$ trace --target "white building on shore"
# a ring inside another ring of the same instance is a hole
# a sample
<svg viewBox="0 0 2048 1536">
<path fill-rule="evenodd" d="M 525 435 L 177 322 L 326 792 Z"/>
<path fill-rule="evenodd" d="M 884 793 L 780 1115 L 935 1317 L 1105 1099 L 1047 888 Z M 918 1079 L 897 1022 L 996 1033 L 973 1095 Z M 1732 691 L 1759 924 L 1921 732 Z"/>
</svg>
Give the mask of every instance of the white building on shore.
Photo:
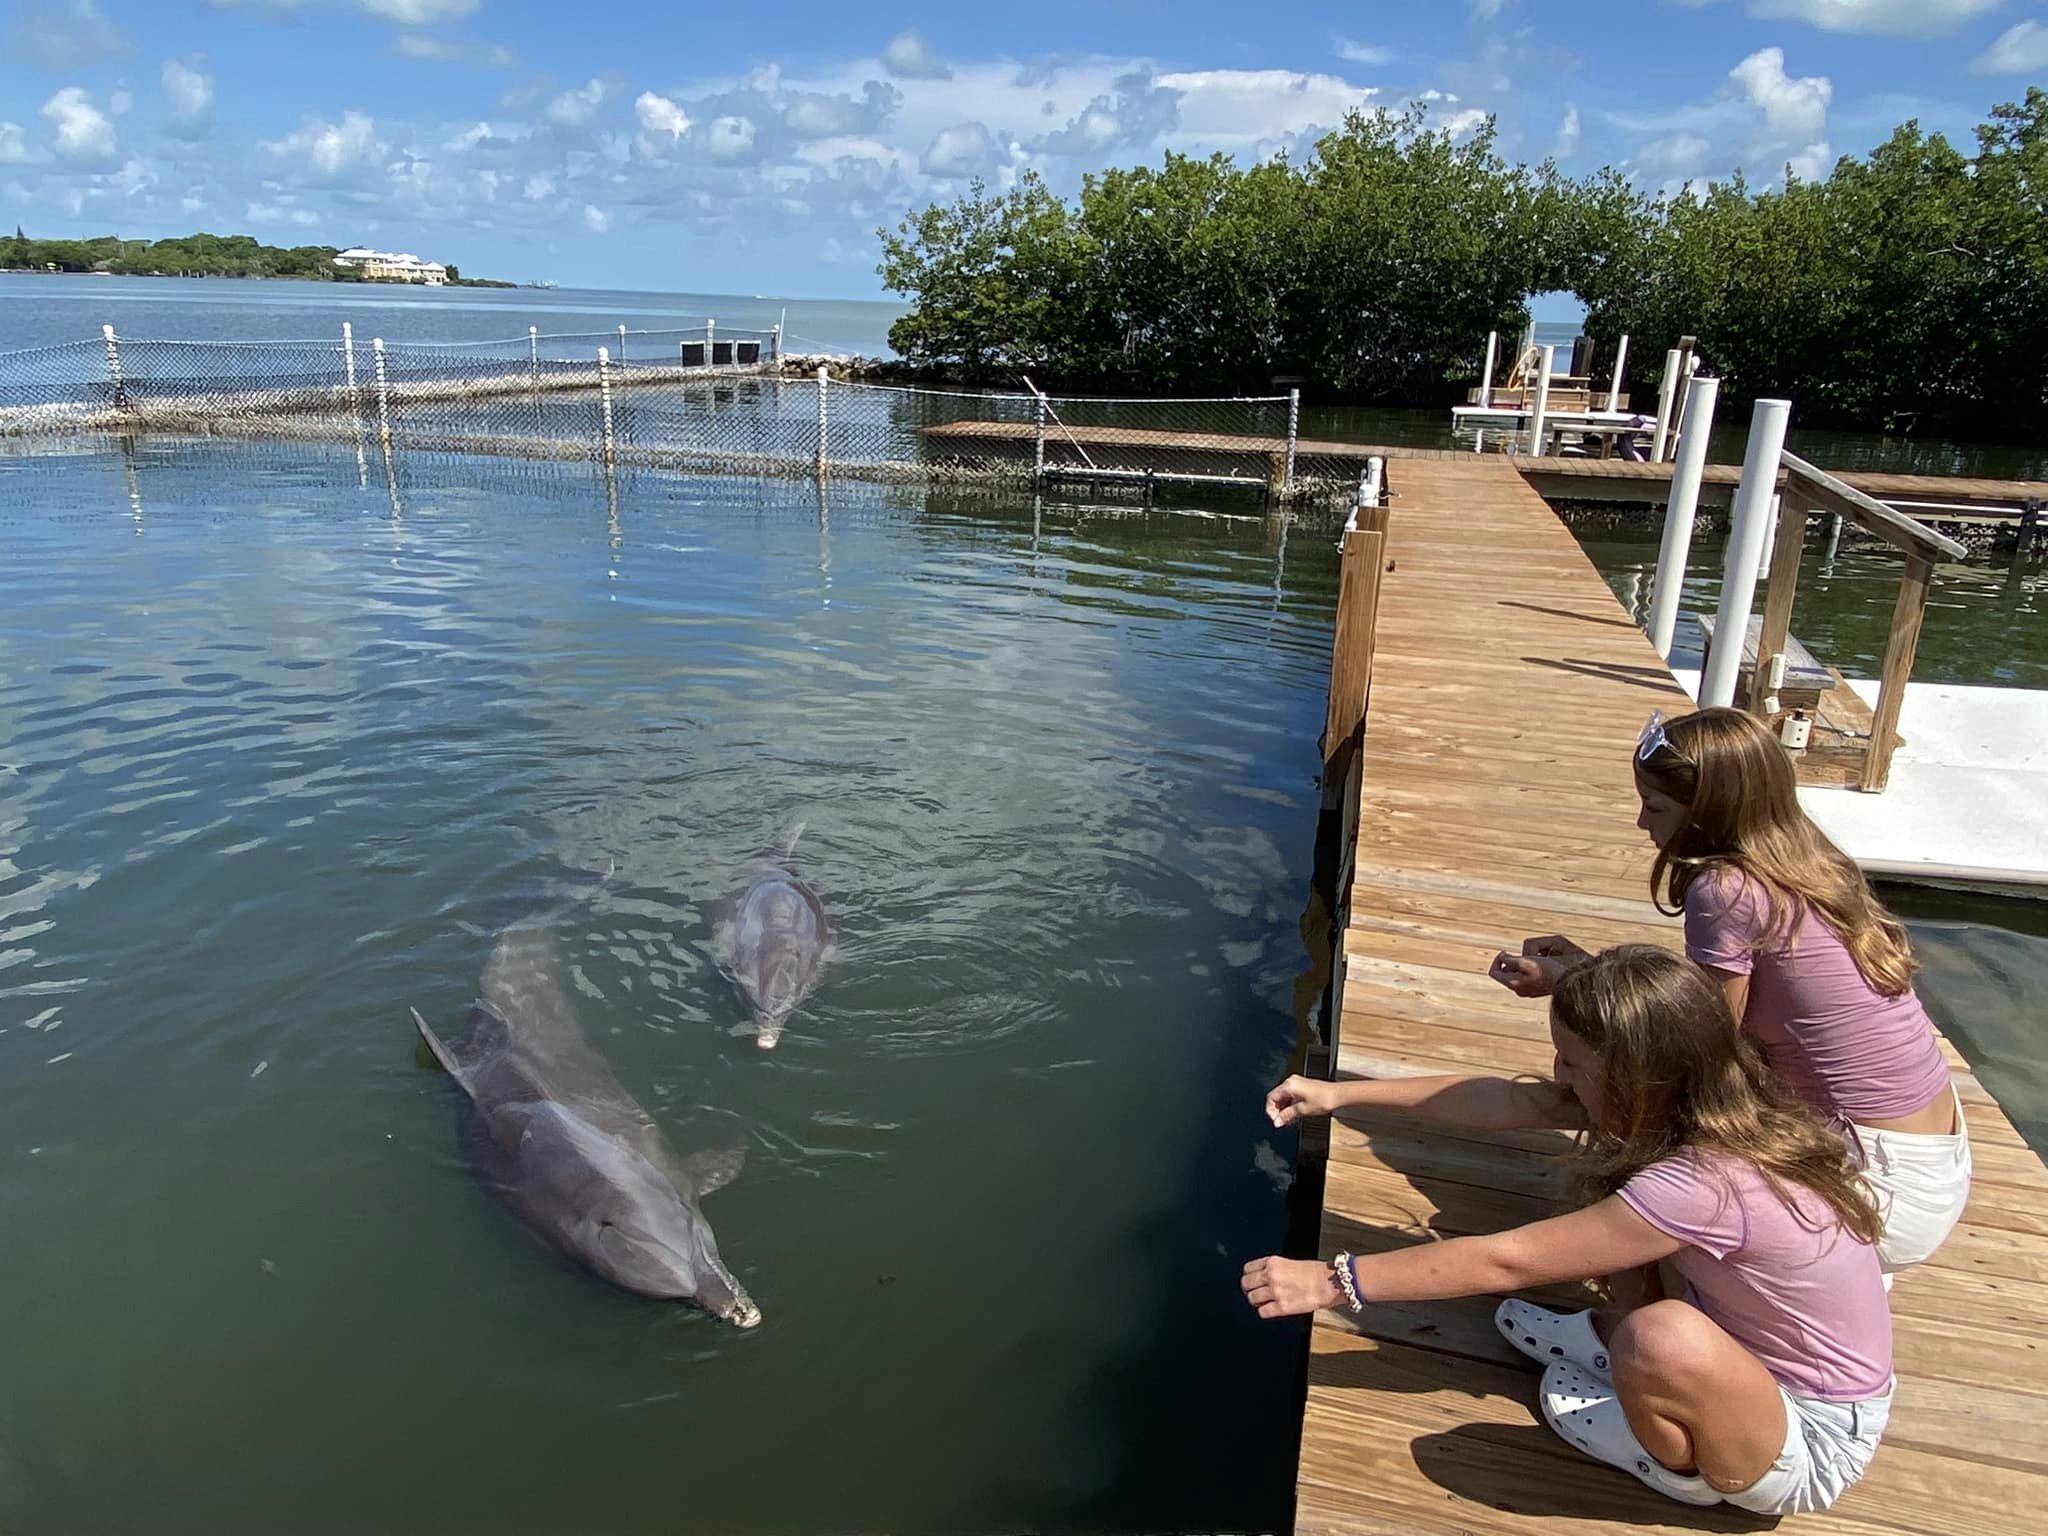
<svg viewBox="0 0 2048 1536">
<path fill-rule="evenodd" d="M 366 278 L 422 283 L 429 286 L 446 284 L 447 270 L 443 263 L 422 261 L 414 254 L 383 252 L 357 246 L 340 252 L 332 259 L 335 267 L 359 269 Z"/>
</svg>

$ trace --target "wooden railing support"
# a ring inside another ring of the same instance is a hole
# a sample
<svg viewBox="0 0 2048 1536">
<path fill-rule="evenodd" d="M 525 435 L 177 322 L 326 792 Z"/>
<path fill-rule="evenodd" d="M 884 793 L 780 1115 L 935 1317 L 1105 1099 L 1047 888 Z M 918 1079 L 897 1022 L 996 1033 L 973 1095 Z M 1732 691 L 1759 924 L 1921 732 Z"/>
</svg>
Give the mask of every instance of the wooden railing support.
<svg viewBox="0 0 2048 1536">
<path fill-rule="evenodd" d="M 1775 661 L 1785 654 L 1801 564 L 1809 505 L 1806 497 L 1795 488 L 1788 488 L 1782 497 L 1778 526 L 1767 579 L 1766 600 L 1747 705 L 1750 712 L 1766 720 L 1771 712 L 1766 704 L 1775 692 L 1771 675 Z"/>
<path fill-rule="evenodd" d="M 1887 787 L 1901 710 L 1913 667 L 1934 569 L 1929 560 L 1910 556 L 1895 607 L 1860 789 L 1871 794 L 1881 792 Z"/>
</svg>

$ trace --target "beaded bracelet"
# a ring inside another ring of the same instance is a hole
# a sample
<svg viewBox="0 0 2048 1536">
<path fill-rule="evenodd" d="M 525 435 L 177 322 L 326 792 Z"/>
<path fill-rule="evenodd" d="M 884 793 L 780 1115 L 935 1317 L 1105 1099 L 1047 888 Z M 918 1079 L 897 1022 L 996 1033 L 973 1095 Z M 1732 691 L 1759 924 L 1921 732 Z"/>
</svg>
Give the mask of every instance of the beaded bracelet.
<svg viewBox="0 0 2048 1536">
<path fill-rule="evenodd" d="M 1364 1308 L 1363 1299 L 1359 1291 L 1353 1255 L 1341 1252 L 1334 1261 L 1334 1270 L 1337 1281 L 1351 1310 L 1356 1313 L 1362 1313 Z"/>
</svg>

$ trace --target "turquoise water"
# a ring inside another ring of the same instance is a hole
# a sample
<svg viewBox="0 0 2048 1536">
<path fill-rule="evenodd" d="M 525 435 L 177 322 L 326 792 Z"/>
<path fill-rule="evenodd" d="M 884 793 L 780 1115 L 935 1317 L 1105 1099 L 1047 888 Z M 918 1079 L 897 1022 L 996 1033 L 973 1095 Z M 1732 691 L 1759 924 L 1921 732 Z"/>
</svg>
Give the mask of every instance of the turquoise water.
<svg viewBox="0 0 2048 1536">
<path fill-rule="evenodd" d="M 885 490 L 623 476 L 614 507 L 595 478 L 452 459 L 411 464 L 396 517 L 381 480 L 359 490 L 352 452 L 155 441 L 0 468 L 0 1201 L 13 1242 L 0 1276 L 0 1526 L 19 1531 L 691 1531 L 1273 1528 L 1290 1507 L 1297 1335 L 1253 1319 L 1237 1294 L 1239 1264 L 1281 1242 L 1288 1163 L 1263 1126 L 1259 1098 L 1294 1049 L 1334 574 L 1330 545 L 1257 521 L 1044 508 Z M 584 1031 L 681 1152 L 739 1136 L 748 1168 L 706 1204 L 725 1256 L 767 1317 L 753 1333 L 613 1291 L 556 1261 L 474 1184 L 457 1151 L 452 1087 L 417 1064 L 406 1008 L 457 1022 L 512 894 L 537 879 L 617 861 L 614 884 L 562 933 Z M 775 1055 L 758 1052 L 708 958 L 709 910 L 734 866 L 802 816 L 806 870 L 838 914 L 842 952 Z"/>
</svg>

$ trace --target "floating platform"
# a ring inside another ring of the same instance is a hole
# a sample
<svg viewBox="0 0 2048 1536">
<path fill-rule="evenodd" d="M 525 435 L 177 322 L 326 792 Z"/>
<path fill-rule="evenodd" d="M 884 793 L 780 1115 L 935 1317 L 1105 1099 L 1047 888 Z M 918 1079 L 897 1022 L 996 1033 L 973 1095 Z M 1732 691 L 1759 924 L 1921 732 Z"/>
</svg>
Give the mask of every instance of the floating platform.
<svg viewBox="0 0 2048 1536">
<path fill-rule="evenodd" d="M 1508 458 L 1461 455 L 1456 463 L 1393 459 L 1387 467 L 1392 499 L 1362 753 L 1355 876 L 1342 919 L 1344 972 L 1331 1044 L 1339 1074 L 1549 1071 L 1545 1006 L 1513 997 L 1484 974 L 1493 952 L 1529 934 L 1564 930 L 1593 947 L 1633 939 L 1679 947 L 1681 934 L 1648 900 L 1649 846 L 1637 829 L 1629 748 L 1651 707 L 1682 712 L 1690 701 L 1571 536 Z M 1318 1315 L 1311 1332 L 1294 1529 L 1333 1536 L 1596 1536 L 1773 1528 L 1738 1511 L 1687 1509 L 1580 1455 L 1544 1426 L 1534 1404 L 1538 1375 L 1492 1328 L 1493 1297 Z M 1899 1386 L 1889 1432 L 1868 1476 L 1829 1514 L 1775 1523 L 1788 1536 L 1913 1536 L 2029 1529 L 2048 1502 L 2048 1171 L 1949 1047 L 1975 1147 L 1977 1190 L 1963 1222 L 1933 1262 L 1900 1276 L 1893 1297 Z M 1329 1124 L 1320 1252 L 1373 1251 L 1506 1227 L 1551 1214 L 1562 1187 L 1560 1134 L 1453 1134 L 1391 1114 L 1349 1114 Z M 1902 752 L 1892 792 L 1861 798 L 1875 817 L 1897 816 L 1909 755 Z M 1909 702 L 1904 735 L 1934 751 Z"/>
</svg>

